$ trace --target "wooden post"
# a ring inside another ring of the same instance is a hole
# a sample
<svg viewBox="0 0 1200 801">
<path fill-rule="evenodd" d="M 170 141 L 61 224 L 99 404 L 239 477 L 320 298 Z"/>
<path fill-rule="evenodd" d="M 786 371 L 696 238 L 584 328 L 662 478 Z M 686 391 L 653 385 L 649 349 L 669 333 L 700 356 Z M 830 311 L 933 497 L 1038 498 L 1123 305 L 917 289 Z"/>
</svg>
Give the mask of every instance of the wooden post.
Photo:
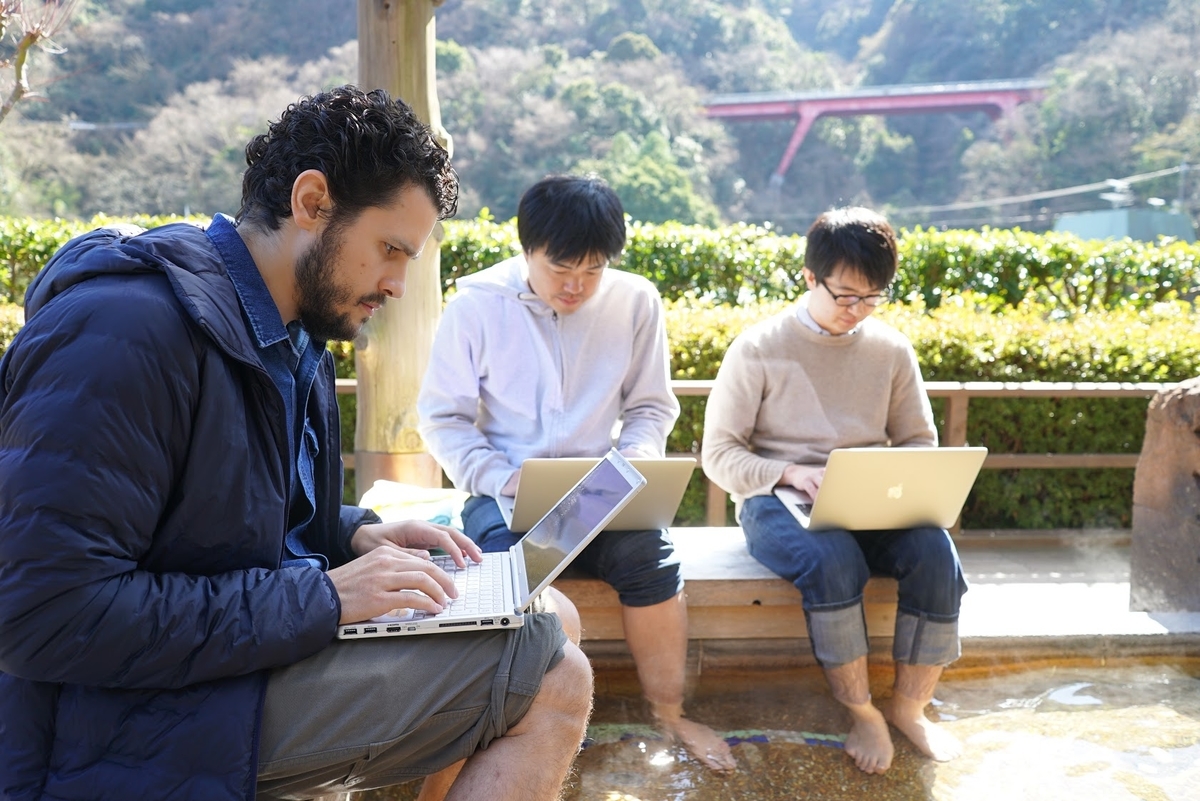
<svg viewBox="0 0 1200 801">
<path fill-rule="evenodd" d="M 947 446 L 962 446 L 966 444 L 969 396 L 961 392 L 950 395 L 946 400 L 945 415 L 945 426 L 943 444 Z M 957 534 L 961 532 L 961 513 L 949 530 L 951 534 Z"/>
<path fill-rule="evenodd" d="M 409 264 L 404 298 L 390 301 L 380 309 L 355 341 L 357 381 L 357 416 L 355 438 L 355 478 L 358 498 L 380 478 L 429 487 L 441 487 L 441 469 L 426 450 L 417 430 L 416 400 L 441 312 L 440 249 L 443 232 L 440 222 L 419 258 Z M 408 103 L 422 120 L 431 126 L 447 149 L 451 148 L 450 138 L 442 128 L 435 81 L 435 31 L 434 10 L 441 0 L 358 0 L 359 85 L 366 90 L 381 88 Z"/>
<path fill-rule="evenodd" d="M 967 441 L 967 429 L 969 396 L 960 392 L 949 396 L 946 400 L 943 444 L 947 446 L 964 446 Z"/>
</svg>

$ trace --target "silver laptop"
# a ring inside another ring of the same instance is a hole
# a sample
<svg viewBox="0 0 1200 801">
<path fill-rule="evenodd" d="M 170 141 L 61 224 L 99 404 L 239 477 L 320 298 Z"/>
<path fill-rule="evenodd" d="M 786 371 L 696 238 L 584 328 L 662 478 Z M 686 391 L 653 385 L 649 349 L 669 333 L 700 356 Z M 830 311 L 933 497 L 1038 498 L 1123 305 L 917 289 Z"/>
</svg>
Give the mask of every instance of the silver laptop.
<svg viewBox="0 0 1200 801">
<path fill-rule="evenodd" d="M 665 458 L 632 458 L 628 460 L 647 481 L 646 490 L 633 499 L 605 528 L 614 531 L 652 530 L 670 527 L 696 464 L 694 457 L 669 457 Z M 523 462 L 515 497 L 500 496 L 496 500 L 508 528 L 514 532 L 525 532 L 542 517 L 558 498 L 598 461 L 595 457 L 571 458 L 531 458 Z"/>
<path fill-rule="evenodd" d="M 885 530 L 931 525 L 948 528 L 955 524 L 987 453 L 986 447 L 883 447 L 834 449 L 830 454 L 823 479 L 815 500 L 790 487 L 776 487 L 775 494 L 806 529 Z"/>
<path fill-rule="evenodd" d="M 481 564 L 469 560 L 466 568 L 459 569 L 447 555 L 435 557 L 435 561 L 454 577 L 459 596 L 437 615 L 415 610 L 401 610 L 372 620 L 339 625 L 337 636 L 342 639 L 456 632 L 485 629 L 514 628 L 523 625 L 523 615 L 532 603 L 604 527 L 646 484 L 645 478 L 614 449 L 568 489 L 523 538 L 505 552 L 485 553 Z"/>
</svg>

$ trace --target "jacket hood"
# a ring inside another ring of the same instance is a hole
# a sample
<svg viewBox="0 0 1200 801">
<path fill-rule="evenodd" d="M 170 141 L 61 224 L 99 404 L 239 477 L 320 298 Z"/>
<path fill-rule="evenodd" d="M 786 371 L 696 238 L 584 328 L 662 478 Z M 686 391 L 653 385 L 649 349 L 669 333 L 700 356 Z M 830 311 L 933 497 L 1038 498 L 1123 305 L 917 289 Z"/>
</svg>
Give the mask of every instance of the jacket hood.
<svg viewBox="0 0 1200 801">
<path fill-rule="evenodd" d="M 161 273 L 166 276 L 183 307 L 195 321 L 228 350 L 237 355 L 252 357 L 253 348 L 240 315 L 240 304 L 228 275 L 224 272 L 222 259 L 203 228 L 193 223 L 175 223 L 147 231 L 133 225 L 118 225 L 97 229 L 71 240 L 61 248 L 31 282 L 25 295 L 25 314 L 27 322 L 56 297 L 74 287 L 97 277 Z"/>
<path fill-rule="evenodd" d="M 499 295 L 527 305 L 535 312 L 541 314 L 550 314 L 554 311 L 533 292 L 528 283 L 528 269 L 523 255 L 518 254 L 497 264 L 490 268 L 465 276 L 456 281 L 456 291 L 480 291 Z"/>
</svg>

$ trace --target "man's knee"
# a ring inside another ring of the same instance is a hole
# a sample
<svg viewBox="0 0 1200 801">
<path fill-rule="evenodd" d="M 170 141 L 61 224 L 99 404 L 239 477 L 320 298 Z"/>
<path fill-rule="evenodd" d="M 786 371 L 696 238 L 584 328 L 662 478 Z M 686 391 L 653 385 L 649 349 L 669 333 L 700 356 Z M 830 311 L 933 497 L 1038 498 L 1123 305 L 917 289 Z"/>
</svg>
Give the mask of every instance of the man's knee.
<svg viewBox="0 0 1200 801">
<path fill-rule="evenodd" d="M 961 572 L 960 561 L 952 539 L 944 529 L 925 529 L 924 534 L 923 546 L 921 550 L 921 565 L 929 574 L 945 579 L 958 578 Z"/>
<path fill-rule="evenodd" d="M 581 639 L 582 624 L 579 612 L 573 603 L 562 593 L 551 586 L 542 594 L 544 611 L 557 614 L 564 632 L 573 644 L 578 645 Z"/>
<path fill-rule="evenodd" d="M 568 642 L 563 647 L 563 658 L 545 676 L 538 694 L 538 698 L 563 714 L 578 720 L 583 726 L 590 714 L 593 695 L 593 672 L 588 658 L 576 644 Z"/>
<path fill-rule="evenodd" d="M 666 601 L 683 591 L 683 582 L 679 559 L 666 531 L 643 531 L 611 532 L 597 547 L 592 565 L 592 571 L 617 591 L 622 605 L 634 607 L 652 606 Z"/>
<path fill-rule="evenodd" d="M 870 572 L 862 553 L 850 538 L 844 538 L 835 545 L 830 543 L 810 554 L 806 562 L 806 570 L 796 582 L 805 596 L 806 604 L 816 606 L 841 605 L 861 597 L 865 586 L 870 577 Z"/>
<path fill-rule="evenodd" d="M 915 529 L 910 553 L 906 555 L 899 573 L 901 607 L 919 613 L 927 613 L 938 616 L 957 615 L 961 598 L 968 588 L 962 573 L 961 564 L 952 540 L 942 528 Z"/>
</svg>

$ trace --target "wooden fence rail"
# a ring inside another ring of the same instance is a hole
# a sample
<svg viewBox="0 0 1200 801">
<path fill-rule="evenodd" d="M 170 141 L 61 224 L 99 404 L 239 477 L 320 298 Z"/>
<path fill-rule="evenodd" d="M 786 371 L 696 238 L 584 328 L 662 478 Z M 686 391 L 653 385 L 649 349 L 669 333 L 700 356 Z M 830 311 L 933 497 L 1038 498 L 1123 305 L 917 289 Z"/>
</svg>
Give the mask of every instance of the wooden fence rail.
<svg viewBox="0 0 1200 801">
<path fill-rule="evenodd" d="M 970 399 L 975 398 L 1067 398 L 1076 397 L 1099 398 L 1149 398 L 1161 391 L 1175 387 L 1175 383 L 1134 383 L 1114 382 L 1092 383 L 1048 382 L 946 382 L 932 381 L 925 384 L 929 398 L 946 398 L 945 422 L 940 443 L 948 446 L 965 445 Z M 986 469 L 1132 468 L 1136 466 L 1138 455 L 1126 453 L 1024 453 L 1020 454 L 989 454 L 982 466 Z M 707 526 L 725 525 L 727 494 L 708 480 L 706 508 Z M 711 380 L 672 380 L 672 391 L 679 397 L 707 397 L 715 383 Z M 355 394 L 357 385 L 356 379 L 338 379 L 337 394 Z M 348 470 L 353 467 L 353 454 L 342 454 Z"/>
</svg>

